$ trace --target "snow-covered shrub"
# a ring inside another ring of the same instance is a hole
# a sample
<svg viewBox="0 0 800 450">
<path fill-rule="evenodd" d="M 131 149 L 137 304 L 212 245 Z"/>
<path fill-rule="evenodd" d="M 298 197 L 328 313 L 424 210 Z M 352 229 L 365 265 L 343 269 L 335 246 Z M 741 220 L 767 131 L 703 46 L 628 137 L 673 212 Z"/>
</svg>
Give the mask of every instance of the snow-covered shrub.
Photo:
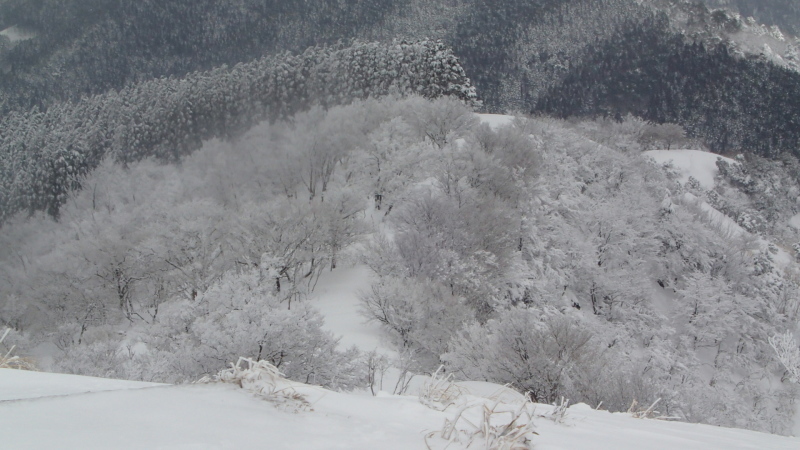
<svg viewBox="0 0 800 450">
<path fill-rule="evenodd" d="M 79 345 L 72 345 L 66 348 L 64 353 L 54 363 L 54 370 L 58 372 L 117 379 L 134 380 L 152 382 L 179 383 L 189 381 L 191 377 L 181 372 L 181 366 L 175 364 L 175 355 L 168 352 L 147 348 L 142 342 L 132 345 L 126 344 L 118 338 L 105 340 L 100 340 Z"/>
<path fill-rule="evenodd" d="M 462 300 L 440 287 L 418 279 L 408 278 L 383 277 L 371 286 L 370 291 L 363 293 L 360 298 L 362 315 L 369 320 L 378 322 L 388 331 L 396 346 L 402 351 L 409 351 L 415 355 L 418 370 L 433 371 L 440 364 L 439 355 L 445 352 L 450 338 L 471 315 L 469 308 L 463 304 Z"/>
<path fill-rule="evenodd" d="M 139 340 L 123 341 L 121 337 L 101 339 L 68 346 L 56 365 L 63 372 L 104 377 L 166 382 L 185 382 L 216 373 L 240 355 L 258 361 L 264 360 L 277 367 L 290 379 L 333 388 L 350 389 L 366 385 L 367 367 L 357 350 L 337 351 L 337 339 L 322 328 L 323 320 L 319 312 L 304 302 L 293 302 L 291 309 L 274 294 L 274 281 L 256 268 L 242 272 L 229 271 L 194 300 L 177 299 L 162 305 L 158 322 L 145 328 L 146 334 Z"/>
<path fill-rule="evenodd" d="M 504 311 L 484 325 L 476 323 L 467 326 L 452 339 L 448 353 L 442 356 L 447 370 L 465 379 L 483 380 L 506 384 L 528 394 L 535 402 L 556 404 L 564 398 L 593 405 L 603 404 L 606 409 L 613 411 L 626 411 L 633 400 L 650 402 L 663 395 L 658 381 L 649 375 L 655 360 L 663 357 L 654 343 L 652 349 L 651 367 L 629 354 L 618 353 L 608 347 L 628 347 L 631 343 L 623 343 L 621 333 L 615 333 L 613 339 L 606 339 L 592 323 L 546 308 L 530 308 L 518 307 Z"/>
<path fill-rule="evenodd" d="M 207 376 L 202 378 L 198 383 L 220 382 L 234 384 L 259 396 L 283 409 L 298 412 L 311 409 L 311 405 L 302 394 L 298 393 L 284 376 L 275 366 L 264 360 L 256 361 L 252 359 L 240 357 L 236 364 L 231 363 L 230 368 L 222 370 L 212 377 Z"/>
<path fill-rule="evenodd" d="M 601 355 L 600 347 L 592 335 L 580 323 L 561 314 L 531 309 L 513 308 L 499 314 L 497 318 L 489 321 L 484 327 L 474 322 L 454 337 L 450 344 L 450 350 L 443 357 L 449 370 L 460 374 L 466 379 L 483 380 L 508 384 L 524 392 L 529 392 L 535 402 L 553 403 L 560 396 L 580 389 L 574 385 L 582 380 L 581 372 L 587 367 L 597 364 Z"/>
<path fill-rule="evenodd" d="M 55 363 L 55 370 L 59 372 L 106 378 L 112 378 L 123 379 L 127 378 L 126 374 L 123 369 L 127 355 L 121 350 L 121 343 L 119 339 L 103 340 L 88 344 L 74 345 L 67 347 L 65 352 Z"/>
<path fill-rule="evenodd" d="M 603 409 L 616 412 L 626 411 L 633 401 L 650 402 L 664 394 L 663 389 L 658 379 L 647 375 L 653 370 L 639 360 L 626 360 L 630 355 L 619 355 L 607 356 L 605 361 L 599 360 L 596 365 L 585 367 L 581 374 L 579 389 L 570 394 L 580 402 L 596 406 L 601 405 Z M 653 348 L 652 353 L 656 354 L 660 350 Z"/>
<path fill-rule="evenodd" d="M 790 379 L 795 382 L 800 382 L 800 349 L 791 332 L 787 332 L 783 334 L 770 337 L 769 342 L 772 347 L 775 351 L 779 360 L 787 371 Z"/>
<path fill-rule="evenodd" d="M 242 357 L 268 361 L 282 371 L 288 378 L 306 383 L 338 388 L 352 388 L 364 384 L 366 370 L 355 348 L 341 353 L 336 348 L 338 342 L 331 333 L 322 329 L 323 319 L 318 311 L 304 302 L 294 302 L 290 309 L 275 296 L 273 281 L 255 269 L 239 273 L 230 271 L 194 301 L 186 301 L 173 305 L 163 312 L 162 327 L 155 328 L 156 334 L 147 341 L 149 347 L 172 354 L 173 365 L 181 368 L 180 372 L 186 376 L 195 378 L 216 372 L 230 361 Z"/>
</svg>

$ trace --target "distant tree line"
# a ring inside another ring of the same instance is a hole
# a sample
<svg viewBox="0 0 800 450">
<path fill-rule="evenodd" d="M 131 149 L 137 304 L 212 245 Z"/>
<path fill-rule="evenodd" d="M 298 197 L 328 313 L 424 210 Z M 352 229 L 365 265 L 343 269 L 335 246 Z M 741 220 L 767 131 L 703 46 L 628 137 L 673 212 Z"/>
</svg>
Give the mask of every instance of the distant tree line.
<svg viewBox="0 0 800 450">
<path fill-rule="evenodd" d="M 588 58 L 565 77 L 562 82 L 540 98 L 534 110 L 561 116 L 603 116 L 620 117 L 629 113 L 657 123 L 673 122 L 681 124 L 690 136 L 703 138 L 712 151 L 723 153 L 743 150 L 771 158 L 785 152 L 797 154 L 800 141 L 800 74 L 756 58 L 743 58 L 736 55 L 723 43 L 710 48 L 702 43 L 686 43 L 682 36 L 668 33 L 665 18 L 657 18 L 653 21 L 632 25 L 621 31 L 616 38 L 592 47 Z"/>
<path fill-rule="evenodd" d="M 797 154 L 800 139 L 800 73 L 779 67 L 756 55 L 744 56 L 716 35 L 733 20 L 724 13 L 711 11 L 701 3 L 681 5 L 681 10 L 690 12 L 691 35 L 678 33 L 668 14 L 642 4 L 621 0 L 539 2 L 514 0 L 491 2 L 474 0 L 459 24 L 453 46 L 471 77 L 488 110 L 496 112 L 514 110 L 565 117 L 610 117 L 618 119 L 631 114 L 655 123 L 679 123 L 690 137 L 701 139 L 712 150 L 723 153 L 742 152 L 773 158 L 785 152 Z"/>
<path fill-rule="evenodd" d="M 333 44 L 340 40 L 365 36 L 364 30 L 379 23 L 393 11 L 398 0 L 365 1 L 361 0 L 332 1 L 328 0 L 301 1 L 256 0 L 135 0 L 11 0 L 0 5 L 0 28 L 16 25 L 36 34 L 36 38 L 20 42 L 0 57 L 7 73 L 0 80 L 0 112 L 46 105 L 55 101 L 74 100 L 85 94 L 96 94 L 122 87 L 126 84 L 164 76 L 182 76 L 192 71 L 207 70 L 225 64 L 232 65 L 282 51 L 299 52 L 311 46 Z"/>
<path fill-rule="evenodd" d="M 34 39 L 11 44 L 0 52 L 0 66 L 9 73 L 0 78 L 0 112 L 26 111 L 34 105 L 44 109 L 67 98 L 76 101 L 87 93 L 97 94 L 161 76 L 177 76 L 226 64 L 230 65 L 286 50 L 301 51 L 308 46 L 367 36 L 387 41 L 401 32 L 395 22 L 414 25 L 414 34 L 439 36 L 453 48 L 478 91 L 488 112 L 524 111 L 569 116 L 607 116 L 618 118 L 630 113 L 656 123 L 676 122 L 685 127 L 689 136 L 705 141 L 712 150 L 723 152 L 743 151 L 769 157 L 796 150 L 800 135 L 795 98 L 800 97 L 800 73 L 776 67 L 762 58 L 737 54 L 719 38 L 737 21 L 720 11 L 713 11 L 703 4 L 673 2 L 677 9 L 670 9 L 670 0 L 642 3 L 631 0 L 440 0 L 427 4 L 419 0 L 266 2 L 249 0 L 194 1 L 54 0 L 27 1 L 11 0 L 0 5 L 0 24 L 18 24 L 38 34 Z M 676 11 L 691 17 L 678 24 L 668 16 Z M 775 0 L 758 12 L 765 14 L 786 2 Z M 690 35 L 677 32 L 683 24 L 691 28 Z"/>
<path fill-rule="evenodd" d="M 109 154 L 122 163 L 153 157 L 165 161 L 175 161 L 199 147 L 204 139 L 232 137 L 262 120 L 286 117 L 316 104 L 326 107 L 364 98 L 392 93 L 412 93 L 426 97 L 453 96 L 469 102 L 475 101 L 476 95 L 458 60 L 442 42 L 418 41 L 389 44 L 357 43 L 349 47 L 310 48 L 301 54 L 266 57 L 250 63 L 195 73 L 182 79 L 166 78 L 149 81 L 72 103 L 57 104 L 48 109 L 7 115 L 0 125 L 0 222 L 20 211 L 44 211 L 56 218 L 70 191 L 80 187 L 81 177 L 93 169 Z"/>
</svg>

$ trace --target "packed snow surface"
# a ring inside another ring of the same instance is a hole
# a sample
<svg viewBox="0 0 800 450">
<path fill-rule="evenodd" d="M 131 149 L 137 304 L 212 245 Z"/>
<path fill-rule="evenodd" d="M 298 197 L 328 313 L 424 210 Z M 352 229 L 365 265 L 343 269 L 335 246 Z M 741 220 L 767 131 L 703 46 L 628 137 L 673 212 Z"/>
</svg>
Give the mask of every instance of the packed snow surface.
<svg viewBox="0 0 800 450">
<path fill-rule="evenodd" d="M 293 449 L 426 449 L 425 435 L 431 448 L 444 448 L 449 443 L 438 437 L 445 419 L 454 419 L 456 408 L 439 411 L 423 406 L 416 396 L 369 395 L 338 393 L 311 386 L 295 384 L 296 390 L 308 399 L 312 410 L 294 411 L 283 409 L 232 384 L 217 384 L 170 386 L 109 380 L 101 382 L 93 378 L 0 369 L 0 381 L 5 397 L 0 403 L 0 444 L 8 449 L 226 449 L 249 448 Z M 800 439 L 711 426 L 632 418 L 628 415 L 596 411 L 585 404 L 571 406 L 561 424 L 542 416 L 552 411 L 552 406 L 536 405 L 534 420 L 537 436 L 531 435 L 534 448 L 544 450 L 579 449 L 800 449 Z M 502 391 L 503 387 L 484 383 L 464 383 L 464 397 L 475 405 L 494 404 L 487 393 Z M 449 449 L 466 448 L 467 441 L 450 443 Z M 519 399 L 507 394 L 500 399 L 512 403 Z M 46 390 L 51 397 L 39 397 Z"/>
<path fill-rule="evenodd" d="M 37 398 L 44 397 L 126 389 L 134 389 L 157 386 L 162 384 L 129 381 L 50 373 L 21 371 L 6 369 L 0 369 L 0 401 L 8 400 Z"/>
<path fill-rule="evenodd" d="M 477 115 L 481 122 L 488 124 L 492 129 L 496 129 L 505 126 L 509 125 L 515 120 L 515 116 L 508 115 L 492 114 L 479 114 Z"/>
<path fill-rule="evenodd" d="M 353 267 L 338 268 L 334 271 L 327 271 L 323 273 L 311 297 L 313 304 L 325 316 L 325 328 L 332 332 L 336 337 L 340 337 L 339 345 L 342 350 L 354 346 L 363 351 L 372 351 L 383 347 L 380 337 L 382 333 L 378 323 L 366 323 L 366 319 L 359 313 L 360 307 L 359 294 L 368 291 L 372 278 L 371 270 L 363 265 L 357 265 Z"/>
<path fill-rule="evenodd" d="M 717 159 L 721 158 L 726 161 L 731 163 L 735 163 L 734 159 L 727 158 L 713 153 L 696 150 L 653 150 L 642 153 L 653 159 L 660 164 L 665 164 L 671 162 L 673 166 L 680 176 L 679 181 L 683 184 L 688 182 L 690 176 L 696 179 L 704 189 L 712 189 L 714 186 L 714 179 L 718 172 L 716 164 Z"/>
<path fill-rule="evenodd" d="M 791 226 L 796 229 L 800 229 L 800 214 L 797 214 L 791 218 L 789 222 L 790 226 Z"/>
</svg>

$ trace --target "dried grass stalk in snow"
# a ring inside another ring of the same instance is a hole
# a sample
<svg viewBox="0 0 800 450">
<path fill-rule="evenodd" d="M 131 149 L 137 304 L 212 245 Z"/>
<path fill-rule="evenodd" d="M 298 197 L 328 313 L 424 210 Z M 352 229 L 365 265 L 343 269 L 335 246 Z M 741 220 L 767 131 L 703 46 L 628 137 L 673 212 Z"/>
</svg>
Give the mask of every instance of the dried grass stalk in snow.
<svg viewBox="0 0 800 450">
<path fill-rule="evenodd" d="M 459 409 L 452 420 L 446 419 L 442 429 L 438 432 L 433 432 L 426 435 L 426 444 L 428 448 L 432 448 L 429 440 L 437 435 L 449 443 L 456 442 L 464 444 L 467 449 L 506 450 L 526 450 L 530 448 L 530 435 L 539 434 L 534 431 L 533 414 L 534 405 L 528 401 L 515 409 L 508 409 L 509 405 L 496 402 L 490 407 L 486 401 L 477 404 L 466 404 Z"/>
<path fill-rule="evenodd" d="M 216 382 L 234 384 L 255 394 L 269 401 L 282 409 L 296 412 L 312 410 L 311 405 L 304 396 L 296 391 L 291 384 L 277 368 L 266 360 L 255 361 L 249 358 L 240 357 L 236 364 L 231 363 L 231 368 L 223 370 L 212 377 L 203 377 L 197 383 L 207 383 Z"/>
<path fill-rule="evenodd" d="M 424 383 L 420 389 L 419 395 L 419 399 L 422 404 L 432 409 L 442 411 L 446 410 L 449 406 L 454 405 L 458 399 L 464 395 L 465 390 L 453 383 L 453 374 L 449 374 L 445 376 L 442 372 L 444 368 L 440 366 L 430 379 Z"/>
<path fill-rule="evenodd" d="M 11 346 L 6 353 L 2 353 L 0 350 L 0 368 L 7 369 L 29 370 L 34 371 L 37 369 L 32 360 L 13 355 L 13 351 L 15 350 L 15 346 Z M 0 338 L 0 346 L 3 342 L 10 333 L 11 329 L 7 328 Z"/>
<path fill-rule="evenodd" d="M 653 408 L 661 401 L 661 398 L 657 398 L 647 409 L 642 409 L 638 408 L 638 402 L 634 399 L 630 407 L 627 412 L 634 418 L 653 418 L 660 419 L 661 417 L 656 415 L 661 414 Z"/>
<path fill-rule="evenodd" d="M 569 399 L 566 399 L 562 396 L 559 403 L 554 405 L 555 407 L 552 412 L 544 416 L 552 420 L 556 423 L 563 423 L 566 417 L 570 401 Z"/>
</svg>

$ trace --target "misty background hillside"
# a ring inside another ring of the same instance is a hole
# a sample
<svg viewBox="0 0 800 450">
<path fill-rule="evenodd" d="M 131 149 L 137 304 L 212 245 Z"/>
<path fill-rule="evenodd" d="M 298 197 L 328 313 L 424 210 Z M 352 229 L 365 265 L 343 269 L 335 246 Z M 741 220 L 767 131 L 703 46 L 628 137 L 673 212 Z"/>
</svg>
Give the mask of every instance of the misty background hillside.
<svg viewBox="0 0 800 450">
<path fill-rule="evenodd" d="M 761 57 L 759 45 L 742 58 L 735 43 L 753 10 L 758 18 L 779 17 L 788 22 L 797 9 L 784 2 L 757 2 L 731 2 L 743 16 L 735 17 L 723 10 L 711 10 L 699 3 L 672 1 L 636 2 L 632 0 L 569 1 L 505 0 L 492 2 L 455 0 L 426 2 L 416 0 L 281 2 L 248 1 L 206 2 L 172 0 L 167 2 L 10 0 L 0 6 L 0 28 L 15 26 L 36 37 L 13 44 L 7 42 L 3 52 L 2 111 L 22 110 L 98 93 L 154 78 L 185 75 L 189 72 L 244 62 L 263 56 L 355 39 L 387 41 L 396 38 L 439 38 L 452 47 L 479 91 L 487 111 L 547 112 L 561 116 L 623 116 L 630 113 L 656 123 L 671 122 L 682 124 L 690 135 L 703 138 L 714 151 L 727 152 L 742 146 L 763 155 L 791 154 L 797 146 L 797 73 Z M 770 43 L 773 51 L 794 65 L 797 55 L 792 36 Z M 764 38 L 756 32 L 750 41 Z"/>
<path fill-rule="evenodd" d="M 35 359 L 45 370 L 162 383 L 187 383 L 217 373 L 242 356 L 269 362 L 291 380 L 341 391 L 408 393 L 410 379 L 434 375 L 509 385 L 537 403 L 579 402 L 616 412 L 658 402 L 658 417 L 790 435 L 800 433 L 795 355 L 800 311 L 800 59 L 791 2 L 687 2 L 675 0 L 510 0 L 254 1 L 1 0 L 0 5 L 0 245 L 0 327 L 11 329 L 3 346 Z M 776 353 L 777 335 L 786 337 L 787 347 Z"/>
</svg>

